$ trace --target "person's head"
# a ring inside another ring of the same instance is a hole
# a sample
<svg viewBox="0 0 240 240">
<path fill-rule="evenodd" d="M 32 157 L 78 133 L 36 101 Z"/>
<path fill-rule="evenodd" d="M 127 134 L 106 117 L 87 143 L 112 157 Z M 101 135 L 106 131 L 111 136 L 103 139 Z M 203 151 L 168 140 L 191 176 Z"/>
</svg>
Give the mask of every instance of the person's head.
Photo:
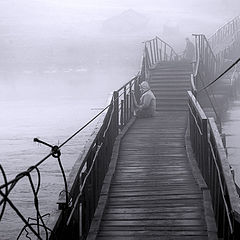
<svg viewBox="0 0 240 240">
<path fill-rule="evenodd" d="M 187 41 L 185 42 L 189 42 L 190 41 L 188 37 L 184 39 Z"/>
<path fill-rule="evenodd" d="M 147 83 L 149 82 L 144 81 L 139 85 L 140 87 L 140 91 L 143 93 L 149 90 L 150 88 L 149 84 Z"/>
</svg>

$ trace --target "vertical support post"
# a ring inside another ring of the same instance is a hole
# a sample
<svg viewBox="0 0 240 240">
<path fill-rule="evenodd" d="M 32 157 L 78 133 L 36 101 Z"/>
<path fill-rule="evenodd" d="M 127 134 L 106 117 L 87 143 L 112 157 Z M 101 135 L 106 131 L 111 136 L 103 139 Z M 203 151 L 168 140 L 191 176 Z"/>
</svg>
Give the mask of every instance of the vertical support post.
<svg viewBox="0 0 240 240">
<path fill-rule="evenodd" d="M 82 214 L 81 212 L 82 218 L 82 225 L 81 223 L 82 227 L 81 226 L 82 230 L 82 237 L 84 238 L 85 234 L 86 235 L 88 228 L 88 224 L 87 219 L 89 218 L 88 211 L 88 206 L 89 208 L 88 200 L 87 191 L 86 184 L 83 190 L 82 203 Z M 81 175 L 81 181 L 83 182 L 86 176 L 86 172 L 83 172 Z"/>
<path fill-rule="evenodd" d="M 166 43 L 164 43 L 164 61 L 167 61 L 167 56 L 166 47 Z"/>
<path fill-rule="evenodd" d="M 197 36 L 195 36 L 195 56 L 196 60 L 197 60 L 199 56 L 198 55 L 198 47 Z"/>
<path fill-rule="evenodd" d="M 121 100 L 121 113 L 120 118 L 121 130 L 123 128 L 124 124 L 124 100 Z"/>
<path fill-rule="evenodd" d="M 159 52 L 158 42 L 158 38 L 156 36 L 156 47 L 157 59 L 158 63 L 160 61 Z"/>
<path fill-rule="evenodd" d="M 126 124 L 127 120 L 127 98 L 126 89 L 126 85 L 124 88 L 124 126 Z"/>
<path fill-rule="evenodd" d="M 79 239 L 81 240 L 83 239 L 84 229 L 83 223 L 84 221 L 83 215 L 84 216 L 83 210 L 84 212 L 83 204 L 83 200 L 82 200 L 80 201 L 79 210 Z M 81 187 L 85 177 L 85 173 L 82 173 L 79 178 L 79 191 Z M 81 198 L 83 199 L 83 197 Z"/>
<path fill-rule="evenodd" d="M 203 175 L 207 184 L 208 185 L 209 185 L 210 173 L 209 157 L 208 150 L 208 134 L 207 119 L 202 119 L 202 129 L 203 137 L 202 135 L 203 143 L 203 156 L 202 154 L 203 160 L 203 171 L 204 171 Z"/>
<path fill-rule="evenodd" d="M 145 67 L 145 79 L 143 80 L 148 81 L 148 77 L 149 69 L 151 65 L 151 62 L 149 54 L 147 47 L 145 47 L 146 59 L 145 64 L 146 62 Z"/>
<path fill-rule="evenodd" d="M 159 49 L 160 61 L 163 61 L 162 54 L 162 49 Z"/>
<path fill-rule="evenodd" d="M 113 102 L 114 112 L 114 125 L 115 131 L 114 129 L 115 134 L 115 138 L 118 134 L 119 126 L 119 95 L 118 91 L 114 91 L 113 95 L 113 99 L 114 103 Z"/>
<path fill-rule="evenodd" d="M 170 60 L 172 60 L 173 50 L 171 48 Z"/>
<path fill-rule="evenodd" d="M 130 98 L 129 102 L 130 101 L 129 107 L 130 115 L 130 119 L 132 116 L 132 82 L 130 82 L 129 85 Z"/>
<path fill-rule="evenodd" d="M 153 41 L 154 45 L 154 52 L 155 64 L 157 61 L 157 56 L 156 55 L 157 51 L 156 42 L 157 40 L 156 37 Z"/>
<path fill-rule="evenodd" d="M 129 114 L 130 116 L 129 111 L 129 94 L 127 94 L 126 97 L 126 120 L 125 125 L 127 123 L 129 119 Z"/>
<path fill-rule="evenodd" d="M 152 42 L 150 40 L 150 46 L 151 60 L 151 65 L 154 64 L 153 53 L 152 46 Z"/>
</svg>

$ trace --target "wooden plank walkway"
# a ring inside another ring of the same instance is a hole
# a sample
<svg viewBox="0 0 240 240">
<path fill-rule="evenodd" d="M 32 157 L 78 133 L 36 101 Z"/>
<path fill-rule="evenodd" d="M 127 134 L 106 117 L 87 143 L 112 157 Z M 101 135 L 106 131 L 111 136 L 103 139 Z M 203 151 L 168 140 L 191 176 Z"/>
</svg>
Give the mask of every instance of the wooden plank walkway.
<svg viewBox="0 0 240 240">
<path fill-rule="evenodd" d="M 125 135 L 121 142 L 119 155 L 115 172 L 112 180 L 107 203 L 102 218 L 98 234 L 96 239 L 101 240 L 131 240 L 152 239 L 201 240 L 208 239 L 208 233 L 205 219 L 203 203 L 203 194 L 195 180 L 188 160 L 185 145 L 185 133 L 187 120 L 186 101 L 180 87 L 176 94 L 166 94 L 166 88 L 161 92 L 161 86 L 156 83 L 156 74 L 161 77 L 157 71 L 151 75 L 154 81 L 150 82 L 151 86 L 155 85 L 154 91 L 158 99 L 165 96 L 174 96 L 168 107 L 167 100 L 157 104 L 159 111 L 155 117 L 144 119 L 137 119 L 133 125 Z M 169 83 L 168 93 L 171 88 L 176 92 L 176 88 L 173 88 L 174 84 Z M 176 82 L 176 78 L 171 78 Z M 184 81 L 189 81 L 186 77 Z M 188 88 L 185 83 L 184 88 Z M 180 100 L 175 96 L 180 96 Z"/>
<path fill-rule="evenodd" d="M 184 138 L 186 122 L 186 116 L 185 112 L 162 112 L 152 119 L 138 119 L 122 140 L 119 157 L 115 174 L 112 182 L 107 205 L 102 220 L 99 233 L 97 239 L 101 240 L 108 239 L 195 239 L 208 239 L 207 229 L 204 216 L 203 201 L 202 193 L 195 181 L 190 167 L 188 162 L 184 145 Z"/>
</svg>

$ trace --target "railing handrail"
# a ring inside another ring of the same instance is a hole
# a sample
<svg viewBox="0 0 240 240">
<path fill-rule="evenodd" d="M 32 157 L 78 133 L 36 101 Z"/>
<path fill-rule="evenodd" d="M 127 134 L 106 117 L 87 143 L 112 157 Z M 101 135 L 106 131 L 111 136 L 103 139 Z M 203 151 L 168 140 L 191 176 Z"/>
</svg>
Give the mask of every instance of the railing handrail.
<svg viewBox="0 0 240 240">
<path fill-rule="evenodd" d="M 181 57 L 176 52 L 173 48 L 173 47 L 157 36 L 154 38 L 143 42 L 144 44 L 143 63 L 142 65 L 144 70 L 144 75 L 145 75 L 144 79 L 147 80 L 149 79 L 149 72 L 150 68 L 154 67 L 157 63 L 161 62 L 172 61 L 180 60 Z"/>
<path fill-rule="evenodd" d="M 225 60 L 229 58 L 233 60 L 238 56 L 240 52 L 239 48 L 240 44 L 240 15 L 228 22 L 218 29 L 209 39 L 210 44 L 218 60 L 219 69 L 225 69 L 228 64 Z"/>
<path fill-rule="evenodd" d="M 177 54 L 173 47 L 165 41 L 160 38 L 161 37 L 156 36 L 155 38 L 148 40 L 143 43 L 146 43 L 151 42 L 157 39 L 158 40 L 170 48 L 176 56 L 179 56 L 179 54 Z"/>
<path fill-rule="evenodd" d="M 93 157 L 92 161 L 88 167 L 89 169 L 85 173 L 84 178 L 78 193 L 74 202 L 73 201 L 74 206 L 71 210 L 66 223 L 66 227 L 70 224 L 74 215 L 75 211 L 77 211 L 78 205 L 80 203 L 84 193 L 85 188 L 87 187 L 88 182 L 91 177 L 92 171 L 100 150 L 102 146 L 103 141 L 105 141 L 105 137 L 108 130 L 109 129 L 114 116 L 114 110 L 115 112 L 117 107 L 119 109 L 117 115 L 121 114 L 123 123 L 118 121 L 117 126 L 122 128 L 132 116 L 133 112 L 132 110 L 128 113 L 130 105 L 132 106 L 131 99 L 126 105 L 127 96 L 131 97 L 130 96 L 131 89 L 134 88 L 134 84 L 137 80 L 139 76 L 136 76 L 112 94 L 109 103 L 105 109 L 108 108 L 108 111 L 105 111 L 95 129 L 93 136 L 88 143 L 88 146 L 76 162 L 76 166 L 72 170 L 68 178 L 73 182 L 68 182 L 70 193 L 74 190 L 74 185 L 78 183 L 79 176 L 82 171 L 86 168 L 86 164 L 89 160 L 90 155 L 92 155 L 92 149 L 95 148 L 97 149 Z M 65 204 L 65 197 L 61 195 L 58 201 L 58 204 Z M 124 103 L 119 105 L 119 100 L 124 97 Z M 103 140 L 99 142 L 99 134 L 103 135 Z M 53 223 L 50 223 L 51 226 L 54 227 L 54 222 L 58 219 L 53 219 Z M 112 142 L 112 146 L 115 139 L 113 137 Z M 57 213 L 57 217 L 61 216 Z M 91 222 L 92 215 L 89 220 Z M 104 128 L 104 121 L 105 123 L 106 126 Z M 87 230 L 85 229 L 85 235 Z M 116 108 L 114 107 L 116 104 Z M 76 168 L 78 169 L 76 172 Z M 90 210 L 93 211 L 94 209 Z"/>
<path fill-rule="evenodd" d="M 211 44 L 210 46 L 209 41 L 204 34 L 191 34 L 195 37 L 201 36 L 204 40 L 205 43 L 207 44 L 208 48 L 209 49 L 214 60 L 217 61 L 215 54 L 212 49 Z"/>
<path fill-rule="evenodd" d="M 225 30 L 229 28 L 232 30 L 230 27 L 231 25 L 232 27 L 232 24 L 239 22 L 240 24 L 240 16 L 237 16 L 235 17 L 226 23 L 222 26 L 218 28 L 216 32 L 209 37 L 208 40 L 211 44 L 213 44 L 212 42 L 222 33 L 220 32 L 225 32 L 223 31 L 227 32 Z M 233 33 L 232 31 L 231 34 Z"/>
<path fill-rule="evenodd" d="M 207 80 L 208 82 L 212 82 L 218 72 L 217 66 L 218 64 L 217 60 L 205 35 L 203 34 L 192 34 L 195 38 L 195 43 L 196 61 L 193 78 L 192 82 L 191 80 L 192 89 L 194 89 L 197 91 L 193 91 L 196 97 L 200 91 L 200 89 L 199 85 L 201 84 L 203 85 L 201 89 L 209 84 L 204 82 Z M 214 105 L 207 90 L 205 88 L 205 93 L 206 93 L 213 110 L 219 123 L 221 129 L 221 120 L 215 106 Z M 215 101 L 215 99 L 214 92 L 210 89 L 212 93 L 212 95 Z M 204 78 L 203 80 L 203 76 L 204 74 Z"/>
<path fill-rule="evenodd" d="M 232 211 L 235 212 L 239 222 L 240 224 L 240 217 L 239 219 L 240 213 L 240 200 L 236 190 L 236 187 L 234 181 L 233 176 L 230 170 L 230 166 L 228 161 L 227 160 L 226 150 L 225 149 L 222 140 L 221 135 L 218 129 L 215 121 L 214 118 L 210 117 L 208 119 L 209 127 L 213 134 L 214 140 L 216 142 L 217 146 L 217 150 L 218 154 L 222 157 L 220 157 L 221 166 L 223 171 L 224 177 L 228 191 L 231 208 Z"/>
<path fill-rule="evenodd" d="M 138 74 L 132 78 L 131 79 L 130 81 L 129 81 L 118 89 L 117 92 L 119 92 L 129 85 L 131 83 L 136 80 L 138 80 L 136 79 L 140 76 Z"/>
<path fill-rule="evenodd" d="M 240 225 L 240 201 L 234 182 L 233 177 L 231 172 L 222 140 L 221 135 L 213 118 L 207 118 L 203 110 L 197 100 L 192 93 L 188 90 L 189 104 L 189 115 L 190 137 L 193 149 L 199 168 L 211 194 L 213 208 L 215 215 L 216 222 L 218 226 L 218 237 L 225 239 L 239 239 L 240 235 L 239 229 Z"/>
<path fill-rule="evenodd" d="M 194 95 L 191 91 L 186 92 L 188 93 L 189 99 L 193 105 L 194 108 L 198 116 L 199 116 L 201 120 L 206 120 L 207 118 L 207 117 L 204 111 L 201 107 L 201 106 L 197 100 Z"/>
</svg>

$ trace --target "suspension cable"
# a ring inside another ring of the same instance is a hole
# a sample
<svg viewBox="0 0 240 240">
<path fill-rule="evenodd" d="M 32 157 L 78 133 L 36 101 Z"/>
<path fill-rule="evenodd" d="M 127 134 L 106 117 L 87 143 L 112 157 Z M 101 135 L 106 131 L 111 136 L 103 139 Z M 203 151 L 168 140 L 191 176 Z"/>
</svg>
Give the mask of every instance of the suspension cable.
<svg viewBox="0 0 240 240">
<path fill-rule="evenodd" d="M 107 109 L 117 100 L 124 94 L 124 92 L 122 93 L 117 97 L 119 98 L 112 99 L 114 100 L 101 111 L 96 115 L 82 127 L 73 134 L 61 144 L 59 145 L 59 149 L 72 139 L 74 137 L 85 128 L 99 116 Z M 129 87 L 127 88 L 125 89 L 128 90 L 131 88 Z M 132 87 L 132 84 L 131 85 Z"/>
<path fill-rule="evenodd" d="M 231 67 L 229 67 L 221 74 L 214 80 L 202 88 L 198 91 L 199 93 L 204 90 L 210 86 L 218 80 L 231 69 L 240 61 L 240 58 L 239 58 L 231 65 L 229 66 Z"/>
<path fill-rule="evenodd" d="M 0 184 L 0 189 L 5 188 L 11 184 L 13 184 L 17 182 L 35 169 L 51 156 L 52 156 L 54 152 L 51 152 L 48 154 L 42 159 L 30 168 L 29 167 L 26 171 L 20 172 L 22 173 L 17 174 L 15 178 L 1 185 Z M 61 148 L 74 137 L 85 128 L 99 116 L 107 109 L 125 93 L 123 92 L 108 105 L 101 111 L 97 114 L 89 121 L 82 127 L 73 134 L 68 138 L 61 144 L 58 146 L 53 146 L 58 148 L 55 150 L 59 150 Z M 54 148 L 51 145 L 41 141 L 37 139 L 34 140 L 36 140 L 43 143 L 48 146 Z M 127 87 L 126 90 L 129 90 L 130 88 L 131 87 Z M 131 86 L 133 86 L 133 83 L 131 83 Z"/>
</svg>

